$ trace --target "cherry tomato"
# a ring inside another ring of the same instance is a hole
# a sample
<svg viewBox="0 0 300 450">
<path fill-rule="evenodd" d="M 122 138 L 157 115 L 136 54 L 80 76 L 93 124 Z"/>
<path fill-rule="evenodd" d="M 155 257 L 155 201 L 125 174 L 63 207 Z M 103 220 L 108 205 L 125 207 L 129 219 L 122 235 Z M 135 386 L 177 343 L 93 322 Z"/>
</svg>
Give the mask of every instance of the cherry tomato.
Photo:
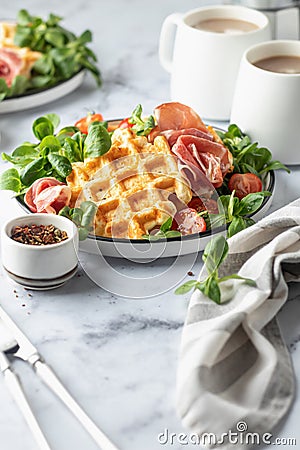
<svg viewBox="0 0 300 450">
<path fill-rule="evenodd" d="M 75 123 L 75 126 L 78 127 L 81 132 L 85 134 L 88 134 L 88 127 L 91 122 L 93 122 L 97 121 L 102 122 L 103 120 L 103 116 L 100 114 L 99 113 L 95 114 L 90 114 L 90 113 L 86 116 L 84 117 L 79 120 Z"/>
<path fill-rule="evenodd" d="M 187 235 L 191 234 L 204 232 L 206 229 L 206 223 L 202 216 L 201 218 L 195 209 L 190 208 L 186 208 L 176 213 L 175 217 L 174 217 L 172 225 L 172 229 L 180 231 L 182 235 Z"/>
<path fill-rule="evenodd" d="M 126 118 L 122 120 L 118 126 L 118 128 L 124 129 L 127 128 L 131 128 L 135 125 L 130 123 L 129 124 L 129 119 L 131 118 Z"/>
<path fill-rule="evenodd" d="M 253 193 L 262 191 L 262 183 L 259 177 L 252 173 L 238 174 L 238 173 L 232 175 L 229 181 L 228 186 L 231 192 L 235 189 L 235 196 L 241 199 L 250 193 Z"/>
<path fill-rule="evenodd" d="M 217 203 L 215 200 L 196 197 L 193 197 L 191 201 L 188 203 L 188 207 L 192 209 L 195 209 L 198 213 L 204 211 L 208 211 L 208 213 L 213 214 L 217 214 L 219 213 Z"/>
</svg>

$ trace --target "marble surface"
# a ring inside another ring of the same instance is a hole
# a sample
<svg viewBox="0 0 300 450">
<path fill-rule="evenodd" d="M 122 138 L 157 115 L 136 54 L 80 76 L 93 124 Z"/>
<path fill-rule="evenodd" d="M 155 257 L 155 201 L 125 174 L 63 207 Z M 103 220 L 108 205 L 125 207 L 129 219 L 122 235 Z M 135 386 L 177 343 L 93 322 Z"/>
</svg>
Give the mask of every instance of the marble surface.
<svg viewBox="0 0 300 450">
<path fill-rule="evenodd" d="M 139 264 L 114 258 L 110 262 L 116 272 L 127 276 L 128 283 L 134 283 L 134 278 L 144 278 L 144 298 L 136 300 L 122 296 L 122 284 L 118 285 L 117 293 L 111 294 L 93 283 L 83 270 L 62 288 L 46 292 L 28 291 L 10 281 L 0 268 L 1 303 L 26 333 L 77 400 L 114 441 L 121 450 L 156 450 L 163 447 L 178 449 L 183 446 L 161 446 L 156 437 L 167 428 L 172 432 L 179 433 L 184 431 L 176 414 L 174 401 L 177 359 L 181 332 L 187 309 L 189 295 L 181 297 L 173 295 L 174 287 L 165 282 L 172 268 L 173 260 L 163 260 L 148 264 Z M 10 151 L 22 142 L 32 138 L 31 125 L 35 118 L 45 113 L 56 112 L 61 116 L 62 125 L 71 124 L 90 110 L 102 112 L 106 118 L 128 116 L 137 103 L 142 103 L 146 112 L 151 112 L 155 106 L 169 99 L 169 77 L 159 65 L 157 53 L 159 32 L 164 17 L 173 11 L 185 11 L 214 1 L 176 0 L 118 0 L 102 1 L 82 0 L 41 2 L 37 0 L 8 2 L 0 0 L 0 7 L 7 17 L 14 17 L 18 9 L 26 6 L 32 13 L 45 14 L 51 11 L 65 17 L 65 26 L 78 32 L 90 27 L 94 34 L 93 48 L 98 56 L 103 76 L 103 88 L 97 91 L 91 76 L 87 77 L 78 91 L 46 106 L 22 112 L 0 116 L 1 151 Z M 53 449 L 58 450 L 95 450 L 96 446 L 61 404 L 34 375 L 30 368 L 21 362 L 15 362 L 15 368 L 21 375 L 27 394 Z M 34 450 L 36 446 L 21 416 L 0 378 L 0 450 Z M 292 285 L 289 301 L 279 315 L 280 324 L 293 360 L 297 382 L 300 383 L 300 315 L 299 288 Z M 299 196 L 300 167 L 294 167 L 290 176 L 280 171 L 277 175 L 277 186 L 271 210 L 276 209 Z M 279 437 L 297 438 L 300 443 L 299 419 L 300 401 L 297 397 L 287 419 L 277 431 Z M 0 223 L 22 212 L 8 192 L 0 192 Z M 201 266 L 201 255 L 190 257 L 182 257 L 176 267 L 178 281 L 188 277 L 187 272 L 191 270 L 197 275 Z M 166 274 L 154 297 L 148 298 L 153 276 L 162 272 Z M 81 253 L 83 267 L 90 256 Z M 0 171 L 9 167 L 1 161 Z"/>
</svg>

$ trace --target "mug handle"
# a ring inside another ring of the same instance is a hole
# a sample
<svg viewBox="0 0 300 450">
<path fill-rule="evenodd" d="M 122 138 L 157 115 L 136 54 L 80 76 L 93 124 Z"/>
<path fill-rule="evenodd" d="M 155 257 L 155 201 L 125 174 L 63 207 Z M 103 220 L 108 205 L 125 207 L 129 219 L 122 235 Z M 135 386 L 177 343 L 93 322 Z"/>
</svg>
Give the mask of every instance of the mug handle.
<svg viewBox="0 0 300 450">
<path fill-rule="evenodd" d="M 168 16 L 167 16 L 163 23 L 160 35 L 159 46 L 159 59 L 162 66 L 166 71 L 171 73 L 172 69 L 173 50 L 173 46 L 175 34 L 175 30 L 181 21 L 183 14 L 181 13 L 174 13 Z"/>
</svg>

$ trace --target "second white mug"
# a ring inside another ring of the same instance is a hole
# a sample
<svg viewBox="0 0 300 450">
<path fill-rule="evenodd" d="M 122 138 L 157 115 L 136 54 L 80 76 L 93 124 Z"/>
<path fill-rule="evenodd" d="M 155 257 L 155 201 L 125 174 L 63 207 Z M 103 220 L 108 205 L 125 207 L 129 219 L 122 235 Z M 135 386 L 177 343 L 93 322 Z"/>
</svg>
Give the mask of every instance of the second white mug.
<svg viewBox="0 0 300 450">
<path fill-rule="evenodd" d="M 270 149 L 273 155 L 274 159 L 278 159 L 285 164 L 296 165 L 300 164 L 300 41 L 296 40 L 275 40 L 251 46 L 244 54 L 242 58 L 234 96 L 230 121 L 236 124 L 255 141 Z"/>
<path fill-rule="evenodd" d="M 230 112 L 235 83 L 242 54 L 251 45 L 271 39 L 271 29 L 268 18 L 262 13 L 252 9 L 233 5 L 217 5 L 195 9 L 184 14 L 176 13 L 167 17 L 163 24 L 160 37 L 159 54 L 161 64 L 171 75 L 171 99 L 187 104 L 197 111 L 203 118 L 217 120 L 229 120 Z M 201 28 L 201 24 L 208 21 L 225 21 L 240 22 L 241 29 L 218 31 L 205 30 Z M 250 27 L 250 31 L 242 28 L 245 23 Z M 174 31 L 176 31 L 175 42 L 174 41 Z"/>
</svg>

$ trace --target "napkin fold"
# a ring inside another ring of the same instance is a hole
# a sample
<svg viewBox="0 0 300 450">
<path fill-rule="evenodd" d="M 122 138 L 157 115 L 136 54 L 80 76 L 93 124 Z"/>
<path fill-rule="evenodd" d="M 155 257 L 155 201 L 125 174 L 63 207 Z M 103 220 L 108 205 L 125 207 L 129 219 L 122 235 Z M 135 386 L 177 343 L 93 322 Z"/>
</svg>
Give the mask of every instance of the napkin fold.
<svg viewBox="0 0 300 450">
<path fill-rule="evenodd" d="M 186 322 L 182 333 L 177 382 L 177 410 L 184 426 L 203 438 L 202 444 L 210 447 L 226 449 L 248 449 L 258 442 L 262 443 L 264 433 L 270 433 L 288 411 L 294 396 L 294 377 L 291 359 L 281 335 L 276 315 L 288 298 L 288 281 L 300 281 L 300 199 L 272 214 L 253 226 L 228 239 L 229 253 L 220 270 L 220 276 L 236 273 L 256 281 L 257 287 L 251 287 L 238 281 L 233 299 L 227 303 L 219 305 L 208 299 L 198 290 L 193 293 L 189 306 Z M 238 444 L 227 435 L 230 430 L 238 433 Z M 257 433 L 259 437 L 251 437 L 250 433 Z M 266 444 L 271 438 L 265 436 Z M 216 435 L 210 437 L 204 433 Z"/>
</svg>

